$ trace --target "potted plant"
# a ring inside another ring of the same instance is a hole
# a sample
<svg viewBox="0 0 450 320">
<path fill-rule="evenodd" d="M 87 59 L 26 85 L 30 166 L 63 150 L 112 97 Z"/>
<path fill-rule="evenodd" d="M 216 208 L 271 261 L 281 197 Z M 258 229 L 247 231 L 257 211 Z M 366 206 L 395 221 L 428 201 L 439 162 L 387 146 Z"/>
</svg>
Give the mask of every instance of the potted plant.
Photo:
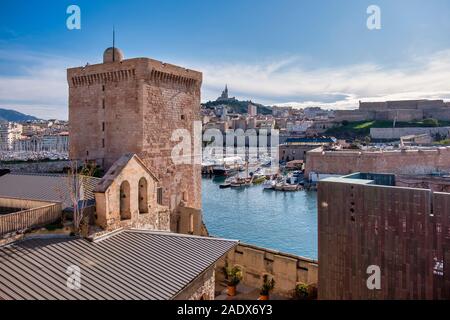
<svg viewBox="0 0 450 320">
<path fill-rule="evenodd" d="M 269 296 L 270 292 L 274 289 L 275 284 L 275 280 L 272 278 L 269 279 L 269 277 L 266 273 L 263 278 L 263 284 L 260 291 L 260 296 L 259 300 L 269 300 Z"/>
<path fill-rule="evenodd" d="M 242 272 L 240 268 L 236 266 L 234 267 L 226 267 L 225 270 L 225 274 L 227 282 L 227 292 L 228 296 L 235 296 L 236 294 L 236 287 L 240 282 L 242 279 Z"/>
<path fill-rule="evenodd" d="M 295 292 L 295 298 L 297 298 L 299 300 L 304 300 L 308 299 L 309 295 L 309 286 L 303 283 L 299 283 L 296 285 Z"/>
</svg>

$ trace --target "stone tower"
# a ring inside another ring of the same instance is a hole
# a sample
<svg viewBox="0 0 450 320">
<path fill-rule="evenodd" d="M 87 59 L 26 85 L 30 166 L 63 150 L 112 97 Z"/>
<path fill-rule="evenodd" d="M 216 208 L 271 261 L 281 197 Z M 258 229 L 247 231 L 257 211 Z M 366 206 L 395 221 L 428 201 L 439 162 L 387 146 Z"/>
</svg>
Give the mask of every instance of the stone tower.
<svg viewBox="0 0 450 320">
<path fill-rule="evenodd" d="M 178 143 L 170 141 L 173 131 L 177 129 L 187 129 L 193 139 L 194 121 L 200 120 L 200 90 L 202 82 L 202 73 L 147 58 L 124 59 L 122 51 L 117 48 L 109 48 L 104 52 L 103 63 L 68 69 L 67 74 L 69 92 L 70 158 L 95 163 L 107 170 L 118 158 L 127 153 L 136 153 L 149 169 L 156 174 L 163 189 L 163 203 L 175 214 L 181 203 L 185 207 L 201 210 L 201 164 L 191 164 L 175 165 L 171 158 L 172 149 Z M 172 219 L 172 229 L 176 229 L 176 219 Z"/>
</svg>

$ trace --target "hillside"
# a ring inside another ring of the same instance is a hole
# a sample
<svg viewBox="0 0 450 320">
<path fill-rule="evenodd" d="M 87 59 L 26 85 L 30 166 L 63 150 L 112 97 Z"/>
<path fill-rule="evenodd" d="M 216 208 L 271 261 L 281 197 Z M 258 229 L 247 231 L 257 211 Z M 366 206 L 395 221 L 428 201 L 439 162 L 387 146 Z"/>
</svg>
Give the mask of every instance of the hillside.
<svg viewBox="0 0 450 320">
<path fill-rule="evenodd" d="M 27 115 L 14 110 L 2 109 L 0 107 L 0 121 L 20 122 L 26 121 L 39 120 L 39 119 L 33 116 Z"/>
<path fill-rule="evenodd" d="M 224 104 L 228 106 L 228 111 L 231 113 L 235 113 L 242 114 L 247 113 L 248 109 L 248 105 L 250 101 L 231 100 L 226 102 L 222 101 L 209 101 L 201 105 L 206 108 L 212 109 L 216 106 Z M 257 106 L 258 113 L 264 115 L 273 113 L 272 112 L 272 108 L 268 106 L 264 106 L 264 105 L 252 102 L 251 103 L 256 106 Z"/>
</svg>

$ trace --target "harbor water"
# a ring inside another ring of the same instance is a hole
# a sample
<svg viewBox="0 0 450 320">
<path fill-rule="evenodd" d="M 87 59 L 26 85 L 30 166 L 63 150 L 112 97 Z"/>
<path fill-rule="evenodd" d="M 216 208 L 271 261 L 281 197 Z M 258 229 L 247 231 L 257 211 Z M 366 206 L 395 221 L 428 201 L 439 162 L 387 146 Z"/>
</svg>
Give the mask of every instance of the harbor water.
<svg viewBox="0 0 450 320">
<path fill-rule="evenodd" d="M 313 191 L 281 192 L 269 190 L 264 190 L 262 186 L 254 186 L 237 189 L 219 189 L 219 184 L 223 183 L 223 179 L 202 178 L 202 202 L 204 220 L 210 234 L 214 236 L 239 240 L 242 242 L 276 250 L 312 259 L 317 259 L 317 193 Z"/>
</svg>

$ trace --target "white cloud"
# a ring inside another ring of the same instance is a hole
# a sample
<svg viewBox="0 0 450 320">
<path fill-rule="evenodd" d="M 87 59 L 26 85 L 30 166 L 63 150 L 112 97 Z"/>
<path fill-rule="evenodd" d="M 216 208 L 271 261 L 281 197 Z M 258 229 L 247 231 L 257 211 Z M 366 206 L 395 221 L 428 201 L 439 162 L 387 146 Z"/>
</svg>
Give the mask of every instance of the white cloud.
<svg viewBox="0 0 450 320">
<path fill-rule="evenodd" d="M 204 72 L 202 95 L 203 101 L 216 99 L 227 82 L 231 93 L 241 99 L 249 99 L 267 104 L 286 105 L 301 107 L 318 105 L 326 108 L 341 109 L 356 108 L 359 100 L 393 100 L 427 98 L 450 99 L 450 50 L 445 50 L 427 57 L 414 57 L 392 69 L 374 64 L 359 64 L 329 68 L 310 68 L 299 56 L 269 61 L 249 63 L 206 64 L 202 63 L 179 63 Z M 82 62 L 66 58 L 26 52 L 12 52 L 0 50 L 0 65 L 11 62 L 14 66 L 18 66 L 18 73 L 0 75 L 0 107 L 13 109 L 44 118 L 67 118 L 67 96 L 66 67 L 80 65 Z"/>
<path fill-rule="evenodd" d="M 359 100 L 383 100 L 431 98 L 450 99 L 450 50 L 440 52 L 428 57 L 415 57 L 398 67 L 389 69 L 373 64 L 361 64 L 331 68 L 310 69 L 305 67 L 298 59 L 290 59 L 277 62 L 246 64 L 199 65 L 196 67 L 204 72 L 203 100 L 216 99 L 221 88 L 227 83 L 232 93 L 237 92 L 238 97 L 260 101 L 267 104 L 290 105 L 301 107 L 313 105 L 319 105 L 329 108 L 337 109 L 356 108 Z"/>
<path fill-rule="evenodd" d="M 16 68 L 15 74 L 0 75 L 0 108 L 13 109 L 21 112 L 39 117 L 44 119 L 53 118 L 67 119 L 67 94 L 68 90 L 66 78 L 66 68 L 72 64 L 72 60 L 61 57 L 24 52 L 12 52 L 0 51 L 0 61 L 3 65 L 8 64 Z"/>
</svg>

